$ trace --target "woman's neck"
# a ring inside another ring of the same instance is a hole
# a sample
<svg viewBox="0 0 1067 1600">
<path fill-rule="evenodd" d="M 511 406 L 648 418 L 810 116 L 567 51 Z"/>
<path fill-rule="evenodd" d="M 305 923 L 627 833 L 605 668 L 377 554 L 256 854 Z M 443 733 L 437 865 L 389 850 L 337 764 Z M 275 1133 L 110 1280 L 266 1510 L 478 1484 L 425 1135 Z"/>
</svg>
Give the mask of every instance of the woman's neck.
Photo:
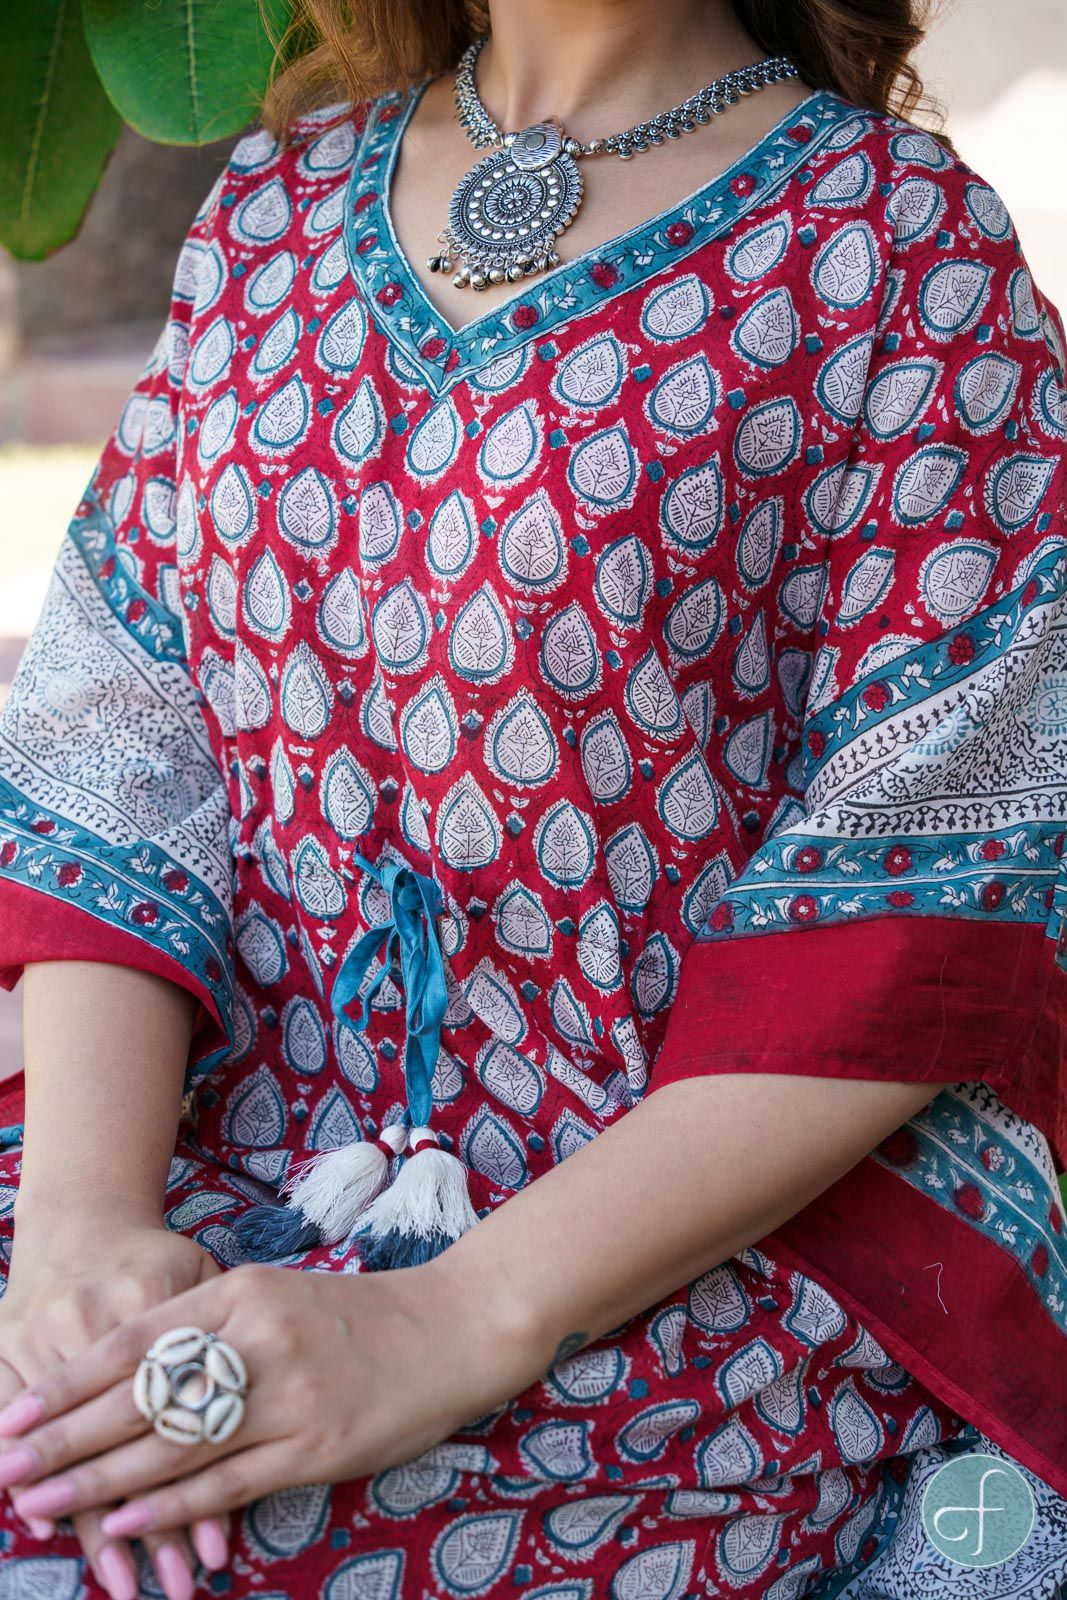
<svg viewBox="0 0 1067 1600">
<path fill-rule="evenodd" d="M 490 0 L 490 39 L 479 60 L 476 74 L 481 97 L 496 122 L 505 129 L 519 129 L 551 116 L 559 117 L 571 135 L 585 140 L 609 133 L 680 101 L 717 76 L 765 55 L 742 27 L 728 0 L 561 0 Z"/>
</svg>

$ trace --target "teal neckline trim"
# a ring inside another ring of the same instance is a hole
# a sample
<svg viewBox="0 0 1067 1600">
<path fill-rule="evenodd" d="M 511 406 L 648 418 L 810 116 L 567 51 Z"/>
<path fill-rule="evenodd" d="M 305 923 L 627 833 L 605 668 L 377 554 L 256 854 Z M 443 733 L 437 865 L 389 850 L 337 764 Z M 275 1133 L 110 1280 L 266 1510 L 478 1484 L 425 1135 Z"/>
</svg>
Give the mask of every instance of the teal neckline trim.
<svg viewBox="0 0 1067 1600">
<path fill-rule="evenodd" d="M 435 309 L 400 247 L 388 208 L 393 174 L 402 136 L 429 80 L 382 96 L 370 106 L 346 188 L 343 238 L 350 271 L 379 327 L 435 394 L 441 394 L 488 363 L 512 353 L 686 258 L 784 185 L 841 123 L 863 114 L 861 110 L 829 91 L 815 90 L 777 122 L 742 158 L 678 203 L 632 229 L 528 282 L 531 287 L 457 331 Z"/>
</svg>

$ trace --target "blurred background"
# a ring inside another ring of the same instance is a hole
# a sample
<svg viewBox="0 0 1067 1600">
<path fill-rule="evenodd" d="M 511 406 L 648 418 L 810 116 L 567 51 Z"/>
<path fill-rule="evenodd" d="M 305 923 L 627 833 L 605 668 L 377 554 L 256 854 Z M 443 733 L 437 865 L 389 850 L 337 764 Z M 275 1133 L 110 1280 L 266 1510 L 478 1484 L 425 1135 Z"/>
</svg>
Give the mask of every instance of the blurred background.
<svg viewBox="0 0 1067 1600">
<path fill-rule="evenodd" d="M 171 274 L 184 233 L 235 141 L 194 149 L 149 144 L 126 127 L 76 239 L 42 263 L 15 262 L 0 252 L 0 704 L 39 610 L 52 561 L 100 450 L 156 338 L 168 305 Z M 1062 0 L 944 0 L 919 58 L 925 78 L 947 112 L 947 126 L 964 160 L 995 186 L 1012 214 L 1037 285 L 1067 316 L 1067 181 L 1059 135 L 1067 92 L 1067 7 Z M 20 1066 L 18 995 L 0 993 L 0 1077 Z"/>
</svg>

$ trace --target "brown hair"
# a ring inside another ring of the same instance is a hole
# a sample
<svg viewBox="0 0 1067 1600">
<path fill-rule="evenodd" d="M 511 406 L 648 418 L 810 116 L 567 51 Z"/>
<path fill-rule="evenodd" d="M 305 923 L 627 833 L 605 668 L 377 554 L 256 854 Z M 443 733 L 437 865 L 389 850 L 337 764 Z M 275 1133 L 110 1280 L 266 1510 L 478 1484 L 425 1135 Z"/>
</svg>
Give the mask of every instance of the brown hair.
<svg viewBox="0 0 1067 1600">
<path fill-rule="evenodd" d="M 489 25 L 485 0 L 294 0 L 291 22 L 281 37 L 272 34 L 276 49 L 273 76 L 261 106 L 261 122 L 284 144 L 290 140 L 294 118 L 335 101 L 355 103 L 388 90 L 452 70 L 465 46 Z M 732 0 L 742 25 L 768 54 L 789 54 L 811 88 L 831 90 L 862 107 L 909 117 L 920 106 L 934 113 L 910 56 L 925 33 L 930 0 Z M 260 0 L 267 21 L 269 0 Z"/>
</svg>

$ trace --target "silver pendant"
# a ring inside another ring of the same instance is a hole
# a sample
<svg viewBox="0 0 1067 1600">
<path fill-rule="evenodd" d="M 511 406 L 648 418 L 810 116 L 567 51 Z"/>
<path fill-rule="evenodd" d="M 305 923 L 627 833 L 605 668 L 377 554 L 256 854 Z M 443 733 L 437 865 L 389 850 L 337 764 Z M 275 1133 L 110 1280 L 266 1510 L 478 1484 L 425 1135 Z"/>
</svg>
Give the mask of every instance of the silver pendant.
<svg viewBox="0 0 1067 1600">
<path fill-rule="evenodd" d="M 581 202 L 583 187 L 580 171 L 558 122 L 547 121 L 507 136 L 503 146 L 471 169 L 457 185 L 450 203 L 448 224 L 439 237 L 446 248 L 427 262 L 431 271 L 449 271 L 459 261 L 453 280 L 455 286 L 483 289 L 492 283 L 514 282 L 525 275 L 548 270 L 560 262 L 553 243 L 573 219 Z"/>
</svg>

